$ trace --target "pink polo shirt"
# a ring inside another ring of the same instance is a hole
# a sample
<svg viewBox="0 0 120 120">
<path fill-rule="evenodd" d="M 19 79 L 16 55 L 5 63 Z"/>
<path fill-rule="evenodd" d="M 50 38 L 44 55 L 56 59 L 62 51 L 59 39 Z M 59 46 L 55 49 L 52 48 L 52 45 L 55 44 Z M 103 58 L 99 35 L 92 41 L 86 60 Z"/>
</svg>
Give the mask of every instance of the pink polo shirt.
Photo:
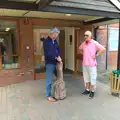
<svg viewBox="0 0 120 120">
<path fill-rule="evenodd" d="M 93 59 L 94 56 L 96 56 L 96 52 L 101 50 L 102 48 L 103 50 L 103 46 L 101 45 L 96 41 L 92 39 L 88 44 L 85 42 L 84 42 L 80 45 L 79 49 L 83 50 L 83 66 L 96 66 L 97 64 L 97 63 L 96 59 Z"/>
</svg>

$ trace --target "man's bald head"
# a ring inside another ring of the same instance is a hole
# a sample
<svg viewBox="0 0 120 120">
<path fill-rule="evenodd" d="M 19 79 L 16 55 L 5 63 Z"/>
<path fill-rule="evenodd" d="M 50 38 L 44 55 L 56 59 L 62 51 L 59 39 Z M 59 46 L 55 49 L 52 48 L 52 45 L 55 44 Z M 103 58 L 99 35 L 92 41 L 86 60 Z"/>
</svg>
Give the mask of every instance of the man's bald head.
<svg viewBox="0 0 120 120">
<path fill-rule="evenodd" d="M 86 31 L 85 34 L 86 35 L 90 37 L 92 37 L 92 32 L 90 31 Z"/>
<path fill-rule="evenodd" d="M 84 34 L 85 41 L 90 41 L 92 38 L 92 32 L 90 31 L 86 31 Z"/>
</svg>

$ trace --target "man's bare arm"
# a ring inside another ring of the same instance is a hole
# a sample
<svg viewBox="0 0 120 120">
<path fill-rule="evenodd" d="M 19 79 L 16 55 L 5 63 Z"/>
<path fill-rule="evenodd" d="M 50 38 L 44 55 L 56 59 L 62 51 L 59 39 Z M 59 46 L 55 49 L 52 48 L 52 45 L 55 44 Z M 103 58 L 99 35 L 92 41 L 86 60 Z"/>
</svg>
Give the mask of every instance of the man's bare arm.
<svg viewBox="0 0 120 120">
<path fill-rule="evenodd" d="M 103 47 L 97 54 L 96 56 L 99 56 L 103 54 L 104 52 L 105 54 L 106 48 Z"/>
<path fill-rule="evenodd" d="M 79 54 L 82 54 L 83 56 L 83 52 L 82 45 L 80 45 L 79 48 Z"/>
</svg>

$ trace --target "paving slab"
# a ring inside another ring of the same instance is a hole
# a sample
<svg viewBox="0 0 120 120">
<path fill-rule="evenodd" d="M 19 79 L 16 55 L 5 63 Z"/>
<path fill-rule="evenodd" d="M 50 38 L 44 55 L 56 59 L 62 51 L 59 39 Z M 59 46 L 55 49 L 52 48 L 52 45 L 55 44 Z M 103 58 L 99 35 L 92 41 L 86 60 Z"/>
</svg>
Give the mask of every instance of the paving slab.
<svg viewBox="0 0 120 120">
<path fill-rule="evenodd" d="M 45 98 L 45 80 L 39 80 L 27 81 L 23 83 L 20 83 L 7 86 L 3 87 L 0 87 L 0 120 L 120 120 L 120 98 L 109 95 L 109 86 L 105 84 L 98 82 L 97 83 L 97 88 L 95 98 L 91 99 L 88 98 L 88 96 L 81 96 L 80 93 L 83 92 L 84 88 L 83 80 L 81 77 L 70 75 L 66 75 L 65 74 L 64 79 L 66 83 L 67 93 L 67 99 L 63 100 L 53 103 L 48 102 Z"/>
</svg>

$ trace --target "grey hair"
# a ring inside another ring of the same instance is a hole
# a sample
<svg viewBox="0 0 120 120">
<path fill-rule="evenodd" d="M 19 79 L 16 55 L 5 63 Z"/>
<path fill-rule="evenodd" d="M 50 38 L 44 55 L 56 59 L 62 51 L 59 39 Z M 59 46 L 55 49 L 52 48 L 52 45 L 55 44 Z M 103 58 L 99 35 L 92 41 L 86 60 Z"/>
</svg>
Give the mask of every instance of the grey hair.
<svg viewBox="0 0 120 120">
<path fill-rule="evenodd" d="M 55 27 L 56 28 L 51 29 L 49 33 L 50 34 L 54 33 L 58 33 L 59 35 L 60 31 L 59 29 Z"/>
</svg>

